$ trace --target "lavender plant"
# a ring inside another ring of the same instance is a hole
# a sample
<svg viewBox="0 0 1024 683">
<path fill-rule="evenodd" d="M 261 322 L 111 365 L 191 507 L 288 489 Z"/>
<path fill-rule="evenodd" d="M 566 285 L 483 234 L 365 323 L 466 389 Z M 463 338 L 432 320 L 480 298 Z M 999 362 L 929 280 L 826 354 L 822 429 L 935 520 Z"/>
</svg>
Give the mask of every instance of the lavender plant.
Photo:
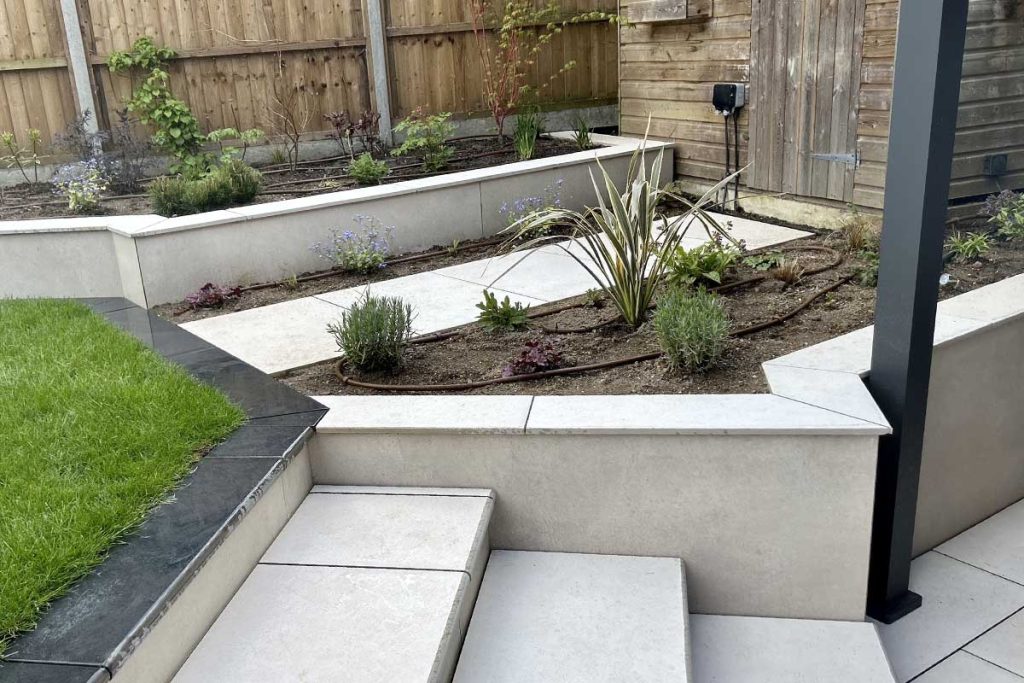
<svg viewBox="0 0 1024 683">
<path fill-rule="evenodd" d="M 558 178 L 555 182 L 545 188 L 541 195 L 521 197 L 508 202 L 503 202 L 499 209 L 499 213 L 507 227 L 528 222 L 532 225 L 529 233 L 521 236 L 528 238 L 535 238 L 548 234 L 557 222 L 553 220 L 535 224 L 531 219 L 544 213 L 562 209 L 563 203 L 562 195 L 564 182 L 564 178 Z"/>
<path fill-rule="evenodd" d="M 54 193 L 66 199 L 70 210 L 75 213 L 84 213 L 93 211 L 97 209 L 103 192 L 109 187 L 109 181 L 101 168 L 97 159 L 91 158 L 85 161 L 72 163 L 60 167 L 51 179 Z"/>
<path fill-rule="evenodd" d="M 357 230 L 332 231 L 332 237 L 326 242 L 313 244 L 310 249 L 320 257 L 330 262 L 336 267 L 344 271 L 367 274 L 386 266 L 385 262 L 390 253 L 390 241 L 394 230 L 394 226 L 385 226 L 373 216 L 359 215 L 354 218 Z"/>
</svg>

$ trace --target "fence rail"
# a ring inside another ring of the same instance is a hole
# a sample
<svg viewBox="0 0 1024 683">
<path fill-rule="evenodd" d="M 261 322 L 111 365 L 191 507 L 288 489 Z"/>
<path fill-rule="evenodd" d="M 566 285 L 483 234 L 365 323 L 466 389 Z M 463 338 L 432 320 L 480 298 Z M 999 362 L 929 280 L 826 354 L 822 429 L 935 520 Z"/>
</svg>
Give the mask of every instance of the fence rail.
<svg viewBox="0 0 1024 683">
<path fill-rule="evenodd" d="M 0 0 L 0 130 L 12 130 L 20 137 L 27 128 L 39 128 L 47 144 L 83 109 L 92 109 L 101 128 L 108 127 L 131 93 L 130 78 L 109 73 L 105 61 L 110 52 L 128 49 L 137 38 L 147 35 L 178 53 L 170 65 L 172 90 L 189 104 L 204 129 L 231 127 L 274 129 L 275 94 L 294 93 L 294 106 L 302 108 L 306 131 L 312 138 L 326 132 L 325 114 L 335 111 L 389 110 L 394 121 L 420 106 L 430 111 L 452 111 L 458 116 L 480 114 L 484 111 L 482 78 L 467 0 L 131 0 Z M 534 83 L 547 83 L 541 94 L 541 104 L 571 103 L 575 105 L 613 101 L 617 94 L 617 45 L 615 27 L 601 21 L 571 24 L 539 54 L 529 76 Z M 616 9 L 610 0 L 568 0 L 559 4 L 566 13 Z M 73 44 L 79 35 L 86 55 L 78 60 Z M 560 67 L 571 60 L 576 67 L 559 76 Z M 377 8 L 380 21 L 371 20 Z"/>
</svg>

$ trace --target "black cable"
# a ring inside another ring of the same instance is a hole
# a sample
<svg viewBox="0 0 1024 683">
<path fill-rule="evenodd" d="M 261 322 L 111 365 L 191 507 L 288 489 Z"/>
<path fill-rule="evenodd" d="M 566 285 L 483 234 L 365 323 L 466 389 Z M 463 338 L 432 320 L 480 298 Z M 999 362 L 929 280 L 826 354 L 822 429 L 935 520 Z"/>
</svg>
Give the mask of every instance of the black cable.
<svg viewBox="0 0 1024 683">
<path fill-rule="evenodd" d="M 730 138 L 728 114 L 725 114 L 723 118 L 724 124 L 725 156 L 725 173 L 723 178 L 728 178 L 731 171 L 730 166 L 731 161 L 730 156 Z M 723 189 L 723 197 L 722 206 L 726 207 L 728 203 L 728 184 L 727 182 Z"/>
<path fill-rule="evenodd" d="M 738 112 L 734 112 L 732 116 L 733 120 L 734 130 L 733 140 L 735 161 L 734 168 L 736 175 L 734 182 L 734 200 L 733 209 L 737 211 L 738 207 L 739 188 L 740 182 L 739 174 L 740 166 L 740 153 L 739 148 L 740 144 L 738 124 Z"/>
</svg>

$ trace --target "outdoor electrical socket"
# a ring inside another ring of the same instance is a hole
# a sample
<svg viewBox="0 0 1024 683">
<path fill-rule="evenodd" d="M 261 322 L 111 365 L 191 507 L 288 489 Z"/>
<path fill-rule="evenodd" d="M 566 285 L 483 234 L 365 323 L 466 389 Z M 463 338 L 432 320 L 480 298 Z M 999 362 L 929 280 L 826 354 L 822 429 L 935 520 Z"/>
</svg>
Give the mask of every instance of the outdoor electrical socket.
<svg viewBox="0 0 1024 683">
<path fill-rule="evenodd" d="M 742 83 L 718 83 L 713 86 L 712 103 L 717 113 L 721 114 L 725 116 L 730 116 L 734 114 L 745 105 L 746 93 L 746 85 Z"/>
<path fill-rule="evenodd" d="M 983 160 L 983 175 L 994 177 L 1006 175 L 1008 171 L 1008 156 L 1004 153 L 986 155 Z"/>
</svg>

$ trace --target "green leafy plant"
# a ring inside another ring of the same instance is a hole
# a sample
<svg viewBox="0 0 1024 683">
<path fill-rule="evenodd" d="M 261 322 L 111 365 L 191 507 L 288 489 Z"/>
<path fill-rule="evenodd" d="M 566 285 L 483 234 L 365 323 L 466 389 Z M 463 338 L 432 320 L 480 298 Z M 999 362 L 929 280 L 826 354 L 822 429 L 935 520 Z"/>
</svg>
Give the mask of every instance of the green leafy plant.
<svg viewBox="0 0 1024 683">
<path fill-rule="evenodd" d="M 989 216 L 988 222 L 995 226 L 996 233 L 1000 238 L 1013 241 L 1024 239 L 1024 194 L 1014 192 L 1010 190 L 1005 190 L 997 195 L 993 195 L 987 199 L 983 213 Z"/>
<path fill-rule="evenodd" d="M 347 173 L 359 183 L 367 185 L 377 185 L 389 172 L 389 166 L 383 161 L 375 160 L 369 152 L 365 152 L 351 162 L 347 169 Z"/>
<path fill-rule="evenodd" d="M 649 170 L 644 157 L 646 146 L 642 143 L 633 154 L 624 184 L 625 190 L 620 193 L 615 181 L 598 161 L 599 178 L 592 178 L 599 205 L 579 212 L 558 207 L 536 212 L 507 228 L 516 237 L 528 235 L 540 225 L 553 222 L 570 227 L 579 249 L 568 249 L 563 242 L 553 242 L 586 270 L 611 301 L 626 324 L 635 329 L 643 323 L 657 291 L 669 276 L 669 256 L 677 251 L 691 226 L 700 225 L 710 237 L 732 242 L 732 238 L 704 209 L 712 203 L 716 192 L 735 176 L 727 176 L 694 202 L 658 185 L 665 154 L 659 150 Z M 662 201 L 669 199 L 688 208 L 681 214 L 669 218 L 658 209 Z M 556 236 L 542 236 L 525 242 L 518 248 L 526 248 L 554 240 Z"/>
<path fill-rule="evenodd" d="M 694 291 L 681 288 L 673 288 L 659 301 L 653 324 L 660 345 L 672 369 L 702 370 L 716 363 L 724 352 L 728 338 L 728 316 L 724 306 L 716 295 L 700 288 Z"/>
<path fill-rule="evenodd" d="M 513 144 L 519 160 L 528 160 L 533 158 L 537 140 L 541 129 L 539 115 L 536 108 L 526 108 L 521 110 L 517 116 L 513 136 Z"/>
<path fill-rule="evenodd" d="M 579 150 L 584 151 L 592 148 L 593 144 L 591 135 L 591 131 L 585 119 L 581 114 L 577 114 L 573 123 L 573 138 L 576 145 Z"/>
<path fill-rule="evenodd" d="M 68 164 L 59 168 L 51 179 L 55 193 L 67 200 L 69 210 L 75 213 L 86 213 L 94 211 L 98 208 L 102 194 L 108 187 L 109 183 L 95 158 L 85 161 Z"/>
<path fill-rule="evenodd" d="M 237 158 L 226 163 L 218 165 L 205 176 L 198 178 L 190 178 L 183 176 L 160 177 L 149 185 L 149 194 L 156 213 L 167 216 L 185 215 L 215 210 L 250 202 L 258 193 L 262 184 L 262 174 Z"/>
<path fill-rule="evenodd" d="M 857 280 L 862 286 L 873 287 L 877 286 L 880 257 L 878 251 L 866 250 L 859 253 L 859 264 L 855 270 Z"/>
<path fill-rule="evenodd" d="M 991 239 L 987 234 L 970 232 L 965 233 L 957 232 L 947 239 L 946 246 L 955 260 L 966 261 L 979 258 L 991 248 Z"/>
<path fill-rule="evenodd" d="M 455 150 L 447 142 L 454 133 L 455 125 L 450 121 L 451 113 L 447 112 L 430 115 L 425 114 L 421 108 L 417 108 L 394 128 L 395 132 L 406 135 L 402 144 L 391 153 L 396 156 L 410 155 L 421 157 L 425 170 L 430 172 L 444 170 Z"/>
<path fill-rule="evenodd" d="M 134 86 L 132 95 L 127 104 L 128 110 L 138 115 L 141 123 L 154 126 L 153 142 L 160 149 L 173 155 L 181 162 L 197 154 L 206 140 L 199 127 L 198 121 L 186 104 L 171 92 L 167 61 L 177 55 L 172 49 L 155 45 L 151 37 L 145 36 L 135 41 L 129 51 L 111 53 L 106 61 L 111 73 L 128 73 L 135 80 L 136 74 L 144 74 L 140 83 Z"/>
<path fill-rule="evenodd" d="M 394 372 L 403 365 L 403 354 L 412 335 L 413 310 L 411 306 L 398 297 L 378 297 L 368 294 L 343 313 L 340 321 L 329 325 L 327 330 L 335 339 L 347 362 L 363 372 Z"/>
<path fill-rule="evenodd" d="M 781 259 L 784 258 L 782 253 L 777 251 L 771 251 L 752 255 L 743 258 L 742 263 L 748 267 L 758 271 L 767 271 L 777 266 Z"/>
<path fill-rule="evenodd" d="M 528 326 L 527 312 L 530 306 L 523 307 L 520 302 L 512 303 L 508 294 L 499 302 L 495 294 L 485 289 L 483 293 L 483 301 L 475 306 L 481 311 L 478 317 L 478 321 L 485 330 L 493 333 L 508 332 L 524 329 Z"/>
<path fill-rule="evenodd" d="M 41 133 L 38 129 L 30 128 L 25 131 L 28 141 L 28 147 L 22 147 L 12 132 L 6 131 L 0 133 L 0 144 L 3 148 L 4 152 L 0 159 L 6 168 L 17 168 L 27 183 L 38 184 L 39 180 L 38 170 L 41 163 Z M 32 168 L 33 176 L 29 177 L 27 168 Z"/>
<path fill-rule="evenodd" d="M 229 127 L 210 131 L 206 136 L 206 141 L 217 143 L 219 149 L 218 158 L 223 163 L 238 158 L 244 161 L 249 147 L 265 137 L 265 133 L 261 129 L 255 128 L 244 130 Z M 241 144 L 241 148 L 233 145 L 225 145 L 224 141 L 237 141 Z"/>
<path fill-rule="evenodd" d="M 586 21 L 607 21 L 615 24 L 620 20 L 617 14 L 593 10 L 564 17 L 560 4 L 553 1 L 539 8 L 532 0 L 469 0 L 469 9 L 476 46 L 481 65 L 484 101 L 494 120 L 498 137 L 503 139 L 505 119 L 517 109 L 526 96 L 535 96 L 577 65 L 574 61 L 565 62 L 542 83 L 532 86 L 527 83 L 528 75 L 534 68 L 542 50 L 569 25 Z"/>
<path fill-rule="evenodd" d="M 730 244 L 724 244 L 719 241 L 712 240 L 690 250 L 680 246 L 668 258 L 668 284 L 676 286 L 691 286 L 699 282 L 721 284 L 727 271 L 734 266 L 739 258 L 739 250 Z"/>
</svg>

